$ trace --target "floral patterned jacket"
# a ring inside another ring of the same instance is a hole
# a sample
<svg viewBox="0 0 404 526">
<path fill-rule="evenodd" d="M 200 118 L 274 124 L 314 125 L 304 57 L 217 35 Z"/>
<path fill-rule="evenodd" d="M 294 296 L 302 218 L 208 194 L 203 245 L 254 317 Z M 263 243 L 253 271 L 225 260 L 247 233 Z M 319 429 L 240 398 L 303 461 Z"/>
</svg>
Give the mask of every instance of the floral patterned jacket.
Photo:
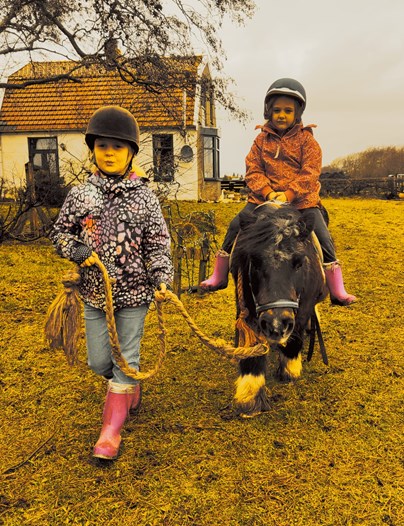
<svg viewBox="0 0 404 526">
<path fill-rule="evenodd" d="M 106 267 L 110 277 L 116 280 L 113 284 L 114 308 L 133 307 L 150 303 L 154 296 L 154 289 L 161 283 L 171 284 L 173 272 L 170 249 L 170 239 L 167 227 L 163 217 L 158 199 L 142 178 L 115 179 L 103 177 L 97 173 L 90 176 L 85 183 L 72 188 L 67 196 L 50 237 L 58 253 L 62 256 L 78 263 L 83 262 L 92 252 L 96 252 Z M 103 280 L 98 267 L 94 266 L 80 268 L 81 281 L 78 289 L 83 301 L 97 308 L 105 310 L 105 300 Z"/>
<path fill-rule="evenodd" d="M 249 153 L 246 158 L 246 172 L 245 181 L 250 192 L 248 201 L 258 204 L 263 203 L 271 191 L 286 192 L 290 202 L 298 209 L 304 209 L 318 206 L 320 202 L 320 185 L 319 180 L 322 164 L 322 153 L 319 145 L 313 136 L 312 125 L 305 127 L 301 124 L 297 124 L 281 137 L 276 132 L 267 122 L 261 127 L 261 131 L 255 140 Z"/>
</svg>

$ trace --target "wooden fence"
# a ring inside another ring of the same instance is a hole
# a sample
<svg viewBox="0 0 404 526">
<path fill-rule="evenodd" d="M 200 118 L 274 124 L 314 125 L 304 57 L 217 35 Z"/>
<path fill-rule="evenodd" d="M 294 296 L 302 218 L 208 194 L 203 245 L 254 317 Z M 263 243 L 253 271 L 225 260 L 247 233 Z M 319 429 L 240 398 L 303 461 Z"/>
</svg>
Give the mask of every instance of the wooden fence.
<svg viewBox="0 0 404 526">
<path fill-rule="evenodd" d="M 394 174 L 386 177 L 353 179 L 345 176 L 336 177 L 320 176 L 321 188 L 321 195 L 334 197 L 351 196 L 361 196 L 378 197 L 395 198 L 400 196 L 404 191 L 404 174 Z M 221 186 L 222 190 L 231 191 L 235 193 L 245 192 L 245 181 L 241 179 L 239 180 L 225 180 L 221 181 Z"/>
<path fill-rule="evenodd" d="M 360 178 L 360 179 L 323 177 L 320 178 L 321 186 L 321 195 L 334 197 L 353 196 L 397 198 L 404 192 L 404 178 L 403 174 L 398 174 L 380 178 Z"/>
<path fill-rule="evenodd" d="M 199 283 L 206 279 L 212 252 L 217 249 L 215 216 L 213 212 L 194 212 L 189 214 L 184 217 L 174 217 L 171 206 L 163 206 L 163 211 L 170 233 L 172 244 L 174 272 L 174 277 L 173 290 L 179 298 L 183 292 L 196 292 L 203 295 L 203 291 L 199 287 Z"/>
</svg>

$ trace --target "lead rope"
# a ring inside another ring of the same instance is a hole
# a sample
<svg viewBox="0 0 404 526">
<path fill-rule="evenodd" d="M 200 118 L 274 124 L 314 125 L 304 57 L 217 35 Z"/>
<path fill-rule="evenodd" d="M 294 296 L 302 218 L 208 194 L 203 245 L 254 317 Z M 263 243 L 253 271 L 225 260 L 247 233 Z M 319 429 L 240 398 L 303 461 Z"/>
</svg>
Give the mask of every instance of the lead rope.
<svg viewBox="0 0 404 526">
<path fill-rule="evenodd" d="M 268 346 L 263 342 L 257 342 L 257 337 L 251 338 L 248 331 L 252 332 L 242 319 L 240 333 L 242 337 L 243 345 L 239 347 L 233 347 L 222 339 L 211 339 L 202 332 L 189 315 L 183 304 L 175 294 L 168 290 L 164 293 L 157 290 L 154 297 L 158 320 L 159 330 L 160 350 L 155 367 L 146 372 L 141 372 L 131 367 L 122 355 L 116 328 L 111 283 L 107 270 L 99 258 L 95 255 L 95 263 L 101 272 L 104 284 L 106 307 L 106 319 L 112 354 L 116 362 L 124 374 L 137 380 L 143 380 L 154 376 L 160 369 L 166 354 L 166 331 L 162 303 L 169 303 L 174 304 L 194 333 L 206 346 L 221 355 L 233 360 L 238 360 L 263 355 L 269 352 Z M 68 312 L 63 308 L 60 294 L 51 305 L 48 311 L 48 318 L 45 328 L 45 333 L 52 349 L 62 348 L 67 356 L 69 364 L 77 363 L 77 348 L 73 344 L 77 343 L 77 331 L 74 332 L 76 340 L 68 342 L 69 336 L 68 325 L 66 319 Z M 75 273 L 76 281 L 72 279 L 63 281 L 66 288 L 63 294 L 65 298 L 71 296 L 73 288 L 77 288 L 79 275 Z M 245 315 L 245 306 L 242 311 Z M 56 317 L 61 318 L 55 322 Z M 59 337 L 62 333 L 64 338 Z"/>
<path fill-rule="evenodd" d="M 97 256 L 96 263 L 102 273 L 104 284 L 106 300 L 106 315 L 108 331 L 110 337 L 112 353 L 118 365 L 124 374 L 132 378 L 139 380 L 143 380 L 155 375 L 161 367 L 166 354 L 166 332 L 162 304 L 165 302 L 174 304 L 177 308 L 194 333 L 206 346 L 219 354 L 228 358 L 237 360 L 255 356 L 259 356 L 267 353 L 269 349 L 262 343 L 258 343 L 252 346 L 233 347 L 221 339 L 212 339 L 208 337 L 202 332 L 189 315 L 183 304 L 175 294 L 168 290 L 164 293 L 157 290 L 155 293 L 155 300 L 160 332 L 159 336 L 160 342 L 160 351 L 155 367 L 149 371 L 145 372 L 140 372 L 130 367 L 121 353 L 116 327 L 114 314 L 111 283 L 106 269 Z"/>
</svg>

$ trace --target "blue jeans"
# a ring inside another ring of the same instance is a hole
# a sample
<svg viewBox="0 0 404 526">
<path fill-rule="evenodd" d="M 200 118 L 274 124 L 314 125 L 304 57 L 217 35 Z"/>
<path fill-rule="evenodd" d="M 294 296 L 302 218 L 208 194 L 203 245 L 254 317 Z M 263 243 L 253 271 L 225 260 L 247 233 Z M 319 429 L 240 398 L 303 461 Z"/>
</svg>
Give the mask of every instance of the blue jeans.
<svg viewBox="0 0 404 526">
<path fill-rule="evenodd" d="M 138 381 L 125 375 L 116 363 L 112 355 L 106 320 L 106 314 L 101 310 L 84 303 L 84 317 L 85 321 L 88 365 L 96 374 L 111 378 L 113 382 L 123 384 L 137 384 Z M 140 342 L 143 335 L 145 317 L 148 311 L 149 305 L 145 305 L 138 307 L 129 307 L 120 309 L 115 312 L 115 322 L 122 355 L 133 369 L 139 370 L 140 356 Z"/>
</svg>

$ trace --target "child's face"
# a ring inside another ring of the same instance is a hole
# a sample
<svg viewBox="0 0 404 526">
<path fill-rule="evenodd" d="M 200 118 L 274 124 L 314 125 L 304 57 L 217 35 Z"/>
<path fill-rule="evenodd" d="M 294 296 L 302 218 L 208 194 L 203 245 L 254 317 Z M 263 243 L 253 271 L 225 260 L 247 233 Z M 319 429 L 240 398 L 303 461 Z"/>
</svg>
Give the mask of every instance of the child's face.
<svg viewBox="0 0 404 526">
<path fill-rule="evenodd" d="M 95 139 L 94 146 L 94 153 L 96 162 L 99 169 L 103 172 L 109 175 L 124 175 L 127 169 L 133 153 L 128 143 L 117 139 L 99 137 Z"/>
<path fill-rule="evenodd" d="M 290 97 L 286 96 L 279 96 L 274 102 L 272 110 L 271 118 L 271 122 L 274 127 L 280 132 L 284 132 L 294 124 L 295 118 L 295 106 L 294 99 Z"/>
</svg>

